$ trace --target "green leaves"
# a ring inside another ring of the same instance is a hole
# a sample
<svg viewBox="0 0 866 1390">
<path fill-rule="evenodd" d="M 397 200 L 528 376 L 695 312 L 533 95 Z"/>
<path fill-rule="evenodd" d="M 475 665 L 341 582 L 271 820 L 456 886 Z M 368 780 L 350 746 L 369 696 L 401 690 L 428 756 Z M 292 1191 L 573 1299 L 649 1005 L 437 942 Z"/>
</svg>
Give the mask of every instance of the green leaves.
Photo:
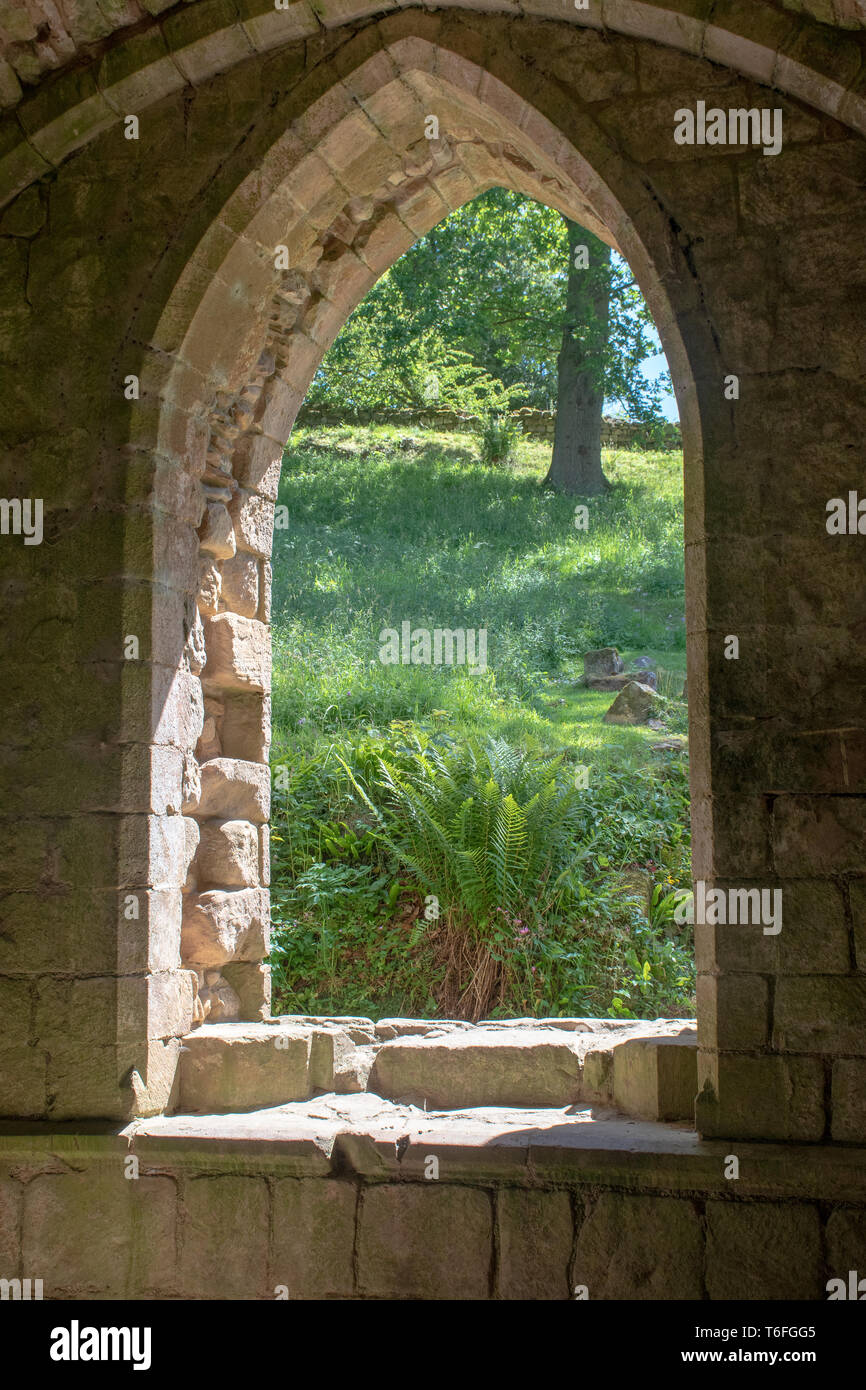
<svg viewBox="0 0 866 1390">
<path fill-rule="evenodd" d="M 440 747 L 416 733 L 411 741 L 408 766 L 399 767 L 382 755 L 378 773 L 364 800 L 375 804 L 385 839 L 399 859 L 455 913 L 467 916 L 478 928 L 498 912 L 536 917 L 555 900 L 562 903 L 574 896 L 573 879 L 568 875 L 579 813 L 578 795 L 555 759 L 539 759 L 497 740 Z"/>
<path fill-rule="evenodd" d="M 567 222 L 558 212 L 506 189 L 494 188 L 454 212 L 417 243 L 382 276 L 349 319 L 322 363 L 308 394 L 307 401 L 345 409 L 439 405 L 481 414 L 525 405 L 547 408 L 557 395 L 557 361 L 565 318 L 570 249 Z M 600 274 L 610 286 L 610 324 L 594 322 L 591 293 L 582 296 L 574 331 L 591 350 L 608 399 L 621 402 L 636 419 L 655 416 L 664 380 L 651 387 L 642 376 L 641 362 L 659 350 L 651 315 L 626 263 L 615 255 L 610 268 L 603 261 L 600 242 L 581 227 L 578 239 L 589 247 L 589 267 L 579 272 L 588 292 Z"/>
</svg>

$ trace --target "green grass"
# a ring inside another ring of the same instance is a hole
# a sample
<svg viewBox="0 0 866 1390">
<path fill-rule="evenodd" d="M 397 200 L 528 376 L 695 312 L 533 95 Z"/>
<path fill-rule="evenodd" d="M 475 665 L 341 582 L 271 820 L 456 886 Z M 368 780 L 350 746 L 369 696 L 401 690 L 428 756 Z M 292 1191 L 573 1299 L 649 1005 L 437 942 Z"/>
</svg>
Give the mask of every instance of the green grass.
<svg viewBox="0 0 866 1390">
<path fill-rule="evenodd" d="M 483 467 L 472 436 L 400 431 L 387 426 L 297 431 L 286 454 L 279 499 L 288 508 L 289 528 L 274 534 L 274 735 L 272 762 L 289 768 L 289 788 L 275 793 L 274 838 L 277 999 L 290 1010 L 436 1013 L 437 946 L 417 925 L 424 894 L 405 868 L 366 830 L 357 835 L 358 799 L 344 773 L 370 741 L 388 756 L 409 728 L 464 744 L 493 737 L 537 757 L 561 752 L 564 766 L 585 765 L 608 837 L 587 870 L 587 901 L 579 922 L 548 924 L 559 945 L 540 939 L 534 971 L 522 956 L 504 1012 L 684 1012 L 693 981 L 685 947 L 651 929 L 647 905 L 651 880 L 678 886 L 688 882 L 687 757 L 651 749 L 666 732 L 686 732 L 686 708 L 675 700 L 660 703 L 663 729 L 608 727 L 601 718 L 613 698 L 579 686 L 584 650 L 615 644 L 626 660 L 648 655 L 658 663 L 662 693 L 677 695 L 685 672 L 681 457 L 673 453 L 619 453 L 604 456 L 612 492 L 591 502 L 588 532 L 574 529 L 575 502 L 541 487 L 550 448 L 523 440 L 508 470 Z M 384 665 L 379 661 L 379 632 L 407 620 L 415 627 L 488 629 L 488 672 Z M 580 937 L 579 961 L 561 962 L 569 935 Z M 680 954 L 659 964 L 669 946 Z"/>
</svg>

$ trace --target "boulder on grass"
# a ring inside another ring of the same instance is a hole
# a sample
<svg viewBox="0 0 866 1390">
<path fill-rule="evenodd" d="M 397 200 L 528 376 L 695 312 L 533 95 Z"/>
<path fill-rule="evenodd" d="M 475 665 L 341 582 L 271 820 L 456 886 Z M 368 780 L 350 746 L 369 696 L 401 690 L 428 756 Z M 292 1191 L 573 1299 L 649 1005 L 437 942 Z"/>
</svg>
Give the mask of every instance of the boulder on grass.
<svg viewBox="0 0 866 1390">
<path fill-rule="evenodd" d="M 631 681 L 620 693 L 604 715 L 604 722 L 608 724 L 631 725 L 647 723 L 653 711 L 656 693 L 650 686 L 636 681 Z"/>
<path fill-rule="evenodd" d="M 617 649 L 613 646 L 588 652 L 583 655 L 584 679 L 587 684 L 594 680 L 600 680 L 616 676 L 624 671 L 624 664 Z"/>
</svg>

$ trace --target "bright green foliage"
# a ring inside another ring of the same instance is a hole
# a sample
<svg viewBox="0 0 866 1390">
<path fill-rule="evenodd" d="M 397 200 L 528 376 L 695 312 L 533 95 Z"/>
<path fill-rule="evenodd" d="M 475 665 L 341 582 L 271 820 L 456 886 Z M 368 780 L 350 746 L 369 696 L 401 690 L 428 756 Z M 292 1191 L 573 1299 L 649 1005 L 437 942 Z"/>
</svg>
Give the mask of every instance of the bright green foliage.
<svg viewBox="0 0 866 1390">
<path fill-rule="evenodd" d="M 372 791 L 378 805 L 354 782 L 368 809 L 374 814 L 390 849 L 416 880 L 480 930 L 498 909 L 511 916 L 520 912 L 540 919 L 574 898 L 573 870 L 581 855 L 576 846 L 580 795 L 562 769 L 562 757 L 539 759 L 509 746 L 504 740 L 458 743 L 443 735 L 433 739 L 416 727 L 407 732 L 403 766 L 380 756 Z"/>
<path fill-rule="evenodd" d="M 664 895 L 690 883 L 687 752 L 652 752 L 651 743 L 686 726 L 687 708 L 677 699 L 684 679 L 682 475 L 672 454 L 607 456 L 612 492 L 593 503 L 589 531 L 575 529 L 573 503 L 540 488 L 547 450 L 524 440 L 510 470 L 483 469 L 467 436 L 414 435 L 378 428 L 303 432 L 293 439 L 279 492 L 293 523 L 274 537 L 274 762 L 286 770 L 288 786 L 274 785 L 272 824 L 273 965 L 277 1006 L 291 1012 L 441 1016 L 442 962 L 439 929 L 450 908 L 473 940 L 485 942 L 504 973 L 506 991 L 498 1015 L 692 1015 L 694 976 L 689 930 L 671 931 L 649 908 L 654 886 Z M 582 650 L 614 643 L 627 659 L 644 654 L 658 661 L 664 729 L 608 727 L 601 718 L 614 697 L 578 686 Z M 461 668 L 385 667 L 378 661 L 378 632 L 406 617 L 421 625 L 488 627 L 490 671 L 474 677 Z M 425 897 L 440 897 L 441 919 L 425 918 Z M 575 769 L 590 767 L 589 786 L 577 789 Z"/>
<path fill-rule="evenodd" d="M 480 458 L 484 465 L 496 467 L 505 466 L 515 461 L 519 442 L 522 436 L 520 428 L 514 420 L 506 415 L 491 414 L 484 419 L 479 435 Z"/>
<path fill-rule="evenodd" d="M 566 757 L 547 758 L 510 747 L 504 740 L 457 740 L 407 720 L 386 729 L 338 739 L 292 768 L 289 789 L 275 793 L 272 840 L 275 992 L 281 1006 L 291 1011 L 435 1014 L 443 972 L 437 944 L 442 922 L 484 947 L 504 971 L 506 984 L 500 1015 L 615 1014 L 646 1016 L 691 1014 L 694 972 L 690 928 L 656 920 L 659 895 L 689 881 L 687 768 L 681 763 L 603 775 L 587 789 L 576 789 Z M 433 896 L 439 909 L 428 921 L 423 907 Z M 648 888 L 658 880 L 650 921 Z"/>
<path fill-rule="evenodd" d="M 569 251 L 566 221 L 559 213 L 511 191 L 495 188 L 456 211 L 420 240 L 383 275 L 349 319 L 325 358 L 306 400 L 350 411 L 360 407 L 407 407 L 433 403 L 482 414 L 525 405 L 547 408 L 557 399 L 557 365 L 565 309 Z M 614 255 L 611 273 L 611 320 L 607 344 L 601 346 L 599 361 L 608 400 L 619 402 L 633 419 L 658 416 L 659 400 L 668 378 L 649 385 L 640 373 L 641 362 L 659 350 L 651 315 L 626 263 Z M 588 276 L 594 274 L 593 248 L 600 245 L 588 232 L 583 235 L 590 254 Z M 586 323 L 581 330 L 592 337 L 592 324 Z"/>
</svg>

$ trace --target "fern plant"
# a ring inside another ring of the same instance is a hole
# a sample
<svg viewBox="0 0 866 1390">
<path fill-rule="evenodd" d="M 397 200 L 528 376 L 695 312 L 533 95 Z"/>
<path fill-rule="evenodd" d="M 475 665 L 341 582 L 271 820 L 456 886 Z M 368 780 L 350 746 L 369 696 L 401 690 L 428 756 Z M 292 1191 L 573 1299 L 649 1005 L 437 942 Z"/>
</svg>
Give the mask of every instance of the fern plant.
<svg viewBox="0 0 866 1390">
<path fill-rule="evenodd" d="M 346 766 L 356 790 L 379 821 L 380 834 L 401 863 L 454 915 L 468 926 L 483 927 L 497 911 L 510 917 L 521 914 L 536 919 L 553 906 L 574 899 L 577 890 L 572 875 L 580 856 L 577 841 L 581 817 L 578 792 L 560 769 L 561 757 L 538 759 L 497 739 L 441 746 L 412 734 L 398 761 L 380 755 L 366 791 Z"/>
</svg>

